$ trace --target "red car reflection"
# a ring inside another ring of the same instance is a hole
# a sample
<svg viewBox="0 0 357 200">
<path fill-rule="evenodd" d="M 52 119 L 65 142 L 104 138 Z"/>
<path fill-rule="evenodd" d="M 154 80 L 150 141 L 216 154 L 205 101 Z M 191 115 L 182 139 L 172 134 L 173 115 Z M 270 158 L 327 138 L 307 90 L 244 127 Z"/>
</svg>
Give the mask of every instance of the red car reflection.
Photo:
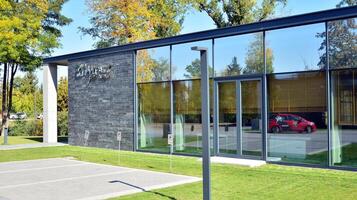
<svg viewBox="0 0 357 200">
<path fill-rule="evenodd" d="M 304 132 L 309 133 L 316 131 L 316 126 L 314 122 L 311 122 L 297 115 L 291 114 L 275 114 L 270 117 L 269 124 L 269 131 L 273 133 L 279 133 L 285 131 L 294 131 L 300 133 Z"/>
</svg>

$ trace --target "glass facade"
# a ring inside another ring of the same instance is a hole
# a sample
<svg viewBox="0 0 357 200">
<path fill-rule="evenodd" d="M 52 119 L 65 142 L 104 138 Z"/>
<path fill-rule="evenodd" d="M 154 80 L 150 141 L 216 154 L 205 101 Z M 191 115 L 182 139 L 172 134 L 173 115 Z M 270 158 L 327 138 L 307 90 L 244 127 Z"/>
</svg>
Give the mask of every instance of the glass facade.
<svg viewBox="0 0 357 200">
<path fill-rule="evenodd" d="M 200 54 L 191 50 L 191 47 L 197 46 L 204 47 L 208 48 L 208 64 L 210 75 L 211 77 L 213 74 L 213 67 L 211 62 L 212 48 L 212 40 L 207 40 L 203 41 L 174 45 L 172 47 L 172 79 L 174 80 L 195 79 L 200 78 Z"/>
<path fill-rule="evenodd" d="M 214 47 L 215 52 L 214 56 L 215 76 L 233 76 L 245 74 L 251 74 L 264 73 L 264 60 L 263 37 L 263 33 L 255 33 L 253 34 L 242 35 L 229 37 L 219 38 L 215 40 Z"/>
<path fill-rule="evenodd" d="M 145 82 L 164 81 L 170 79 L 170 47 L 161 47 L 157 48 L 147 49 L 137 51 L 136 60 L 136 69 L 137 67 L 136 78 L 137 82 Z"/>
<path fill-rule="evenodd" d="M 138 148 L 143 150 L 147 150 L 163 152 L 169 152 L 169 146 L 167 143 L 167 138 L 170 131 L 170 84 L 167 82 L 163 82 L 161 83 L 143 83 L 137 85 L 138 91 Z"/>
<path fill-rule="evenodd" d="M 272 75 L 268 75 L 268 100 L 269 104 L 268 114 L 269 118 L 268 125 L 268 160 L 274 160 L 292 162 L 306 163 L 327 164 L 328 154 L 327 155 L 328 147 L 327 123 L 326 88 L 326 81 L 325 72 L 305 72 L 303 73 L 295 73 Z"/>
<path fill-rule="evenodd" d="M 201 138 L 202 134 L 201 121 L 201 110 L 200 85 L 200 80 L 186 80 L 184 81 L 177 81 L 173 82 L 174 107 L 174 122 L 173 120 L 174 128 L 175 145 L 174 148 L 175 152 L 188 153 L 197 153 L 201 151 Z"/>
<path fill-rule="evenodd" d="M 320 24 L 316 24 L 275 30 L 266 32 L 266 65 L 268 74 L 269 73 L 294 72 L 299 71 L 319 70 L 325 68 L 324 59 L 321 59 L 321 55 L 326 52 L 324 44 L 325 36 L 325 25 L 321 22 Z"/>
<path fill-rule="evenodd" d="M 357 68 L 357 42 L 355 18 L 341 20 L 252 33 L 172 45 L 150 49 L 138 50 L 136 54 L 137 102 L 137 149 L 159 152 L 170 152 L 167 135 L 172 133 L 174 137 L 173 153 L 197 155 L 201 153 L 202 143 L 200 79 L 199 53 L 191 50 L 192 46 L 208 47 L 209 57 L 208 64 L 211 77 L 210 96 L 211 142 L 214 155 L 260 159 L 277 162 L 339 167 L 357 167 Z"/>
<path fill-rule="evenodd" d="M 332 161 L 333 165 L 340 166 L 352 166 L 357 167 L 357 70 L 341 70 L 332 72 L 332 142 Z"/>
</svg>

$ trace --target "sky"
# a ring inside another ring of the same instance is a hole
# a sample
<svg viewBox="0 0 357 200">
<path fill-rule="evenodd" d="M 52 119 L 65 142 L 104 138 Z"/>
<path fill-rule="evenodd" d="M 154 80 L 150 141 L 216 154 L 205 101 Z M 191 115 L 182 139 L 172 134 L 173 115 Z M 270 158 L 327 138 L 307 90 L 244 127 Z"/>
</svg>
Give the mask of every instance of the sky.
<svg viewBox="0 0 357 200">
<path fill-rule="evenodd" d="M 61 28 L 63 36 L 60 40 L 61 46 L 60 48 L 55 49 L 52 55 L 54 56 L 89 50 L 94 48 L 93 47 L 94 40 L 90 36 L 84 35 L 78 30 L 78 27 L 89 27 L 89 19 L 90 15 L 84 0 L 69 0 L 63 7 L 62 14 L 68 17 L 72 18 L 73 22 L 69 25 Z M 305 13 L 329 9 L 335 8 L 335 5 L 341 0 L 288 0 L 287 4 L 284 8 L 280 7 L 277 8 L 275 16 L 280 17 Z M 200 13 L 192 10 L 186 15 L 181 34 L 194 32 L 216 28 L 213 22 L 205 13 Z M 58 73 L 58 77 L 67 76 L 67 67 L 59 67 Z M 42 71 L 40 68 L 36 73 L 39 79 L 40 83 L 42 83 Z M 313 57 L 306 62 L 316 62 Z M 275 34 L 275 38 L 279 38 L 281 34 Z M 298 40 L 295 40 L 295 44 L 291 45 L 298 45 Z M 313 43 L 316 47 L 317 42 Z M 271 38 L 274 39 L 274 34 Z M 278 49 L 281 47 L 275 47 Z"/>
</svg>

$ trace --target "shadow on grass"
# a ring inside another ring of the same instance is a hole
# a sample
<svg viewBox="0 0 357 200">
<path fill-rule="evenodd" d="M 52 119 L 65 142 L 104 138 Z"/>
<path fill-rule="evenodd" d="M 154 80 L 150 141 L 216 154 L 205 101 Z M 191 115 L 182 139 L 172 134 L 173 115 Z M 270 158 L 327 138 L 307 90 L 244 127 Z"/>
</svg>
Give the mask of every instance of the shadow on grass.
<svg viewBox="0 0 357 200">
<path fill-rule="evenodd" d="M 58 142 L 61 143 L 69 144 L 68 143 L 68 137 L 66 136 L 59 136 L 58 138 Z M 43 137 L 24 137 L 25 139 L 32 140 L 38 142 L 43 142 Z"/>
<path fill-rule="evenodd" d="M 114 181 L 109 181 L 109 183 L 119 183 L 130 186 L 131 187 L 138 189 L 144 192 L 149 193 L 160 196 L 161 197 L 167 198 L 168 199 L 175 200 L 177 199 L 171 196 L 166 195 L 162 193 L 151 191 L 149 191 L 141 187 L 134 185 L 132 185 L 132 184 L 117 180 L 112 180 Z"/>
</svg>

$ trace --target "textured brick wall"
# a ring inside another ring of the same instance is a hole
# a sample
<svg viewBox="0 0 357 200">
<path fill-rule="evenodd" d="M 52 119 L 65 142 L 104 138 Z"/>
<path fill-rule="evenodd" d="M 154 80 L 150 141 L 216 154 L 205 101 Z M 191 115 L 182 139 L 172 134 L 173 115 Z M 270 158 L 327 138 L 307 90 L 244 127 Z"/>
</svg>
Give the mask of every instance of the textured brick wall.
<svg viewBox="0 0 357 200">
<path fill-rule="evenodd" d="M 70 62 L 68 69 L 69 85 L 69 144 L 73 145 L 99 147 L 104 148 L 118 148 L 117 134 L 118 130 L 122 132 L 122 137 L 121 148 L 127 150 L 133 150 L 134 122 L 134 83 L 133 51 L 102 56 L 87 58 Z M 85 64 L 94 66 L 99 65 L 112 65 L 110 79 L 103 80 L 99 79 L 89 82 L 89 78 L 83 77 L 79 78 L 75 76 L 76 68 L 80 64 Z"/>
</svg>

